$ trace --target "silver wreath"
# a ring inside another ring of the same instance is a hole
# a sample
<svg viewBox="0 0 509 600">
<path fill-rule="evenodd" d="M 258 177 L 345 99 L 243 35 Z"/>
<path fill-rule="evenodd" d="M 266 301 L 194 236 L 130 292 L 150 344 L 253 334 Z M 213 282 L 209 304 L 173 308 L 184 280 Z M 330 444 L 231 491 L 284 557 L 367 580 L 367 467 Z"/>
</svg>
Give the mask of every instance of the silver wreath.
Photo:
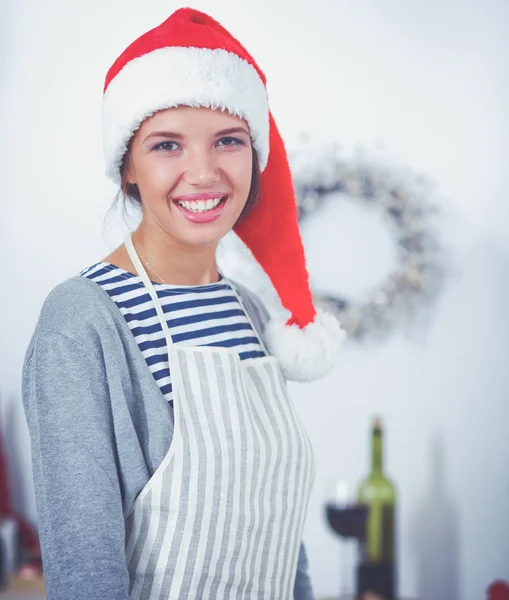
<svg viewBox="0 0 509 600">
<path fill-rule="evenodd" d="M 442 249 L 433 222 L 439 211 L 436 205 L 429 200 L 431 184 L 425 177 L 412 175 L 408 170 L 390 168 L 381 162 L 368 159 L 363 155 L 351 160 L 342 158 L 335 147 L 321 149 L 311 160 L 309 150 L 294 153 L 291 157 L 292 172 L 300 220 L 304 222 L 307 216 L 318 209 L 323 201 L 332 193 L 342 192 L 355 199 L 376 209 L 392 226 L 397 247 L 397 266 L 379 287 L 373 290 L 362 303 L 354 303 L 347 299 L 328 295 L 314 294 L 314 303 L 336 314 L 351 339 L 359 340 L 369 337 L 381 337 L 391 332 L 397 327 L 414 325 L 426 314 L 438 295 L 445 272 Z"/>
</svg>

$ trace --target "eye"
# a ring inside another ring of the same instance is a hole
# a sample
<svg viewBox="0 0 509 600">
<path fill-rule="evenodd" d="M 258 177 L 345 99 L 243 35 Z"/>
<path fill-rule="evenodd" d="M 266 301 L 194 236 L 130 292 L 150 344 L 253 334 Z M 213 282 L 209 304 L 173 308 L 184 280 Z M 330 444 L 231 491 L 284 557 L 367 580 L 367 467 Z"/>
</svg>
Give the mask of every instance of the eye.
<svg viewBox="0 0 509 600">
<path fill-rule="evenodd" d="M 177 150 L 179 146 L 176 142 L 170 141 L 164 141 L 159 143 L 152 148 L 152 150 L 157 151 L 162 151 L 171 152 Z"/>
<path fill-rule="evenodd" d="M 234 137 L 224 137 L 219 140 L 218 139 L 218 144 L 224 146 L 246 145 L 246 143 L 242 140 L 238 138 Z"/>
</svg>

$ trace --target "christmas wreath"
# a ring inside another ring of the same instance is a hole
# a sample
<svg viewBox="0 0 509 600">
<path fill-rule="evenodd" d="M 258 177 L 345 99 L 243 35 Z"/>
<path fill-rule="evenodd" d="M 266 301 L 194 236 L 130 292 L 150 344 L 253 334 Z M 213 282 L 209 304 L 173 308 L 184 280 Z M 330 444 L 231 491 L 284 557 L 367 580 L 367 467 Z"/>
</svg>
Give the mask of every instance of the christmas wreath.
<svg viewBox="0 0 509 600">
<path fill-rule="evenodd" d="M 444 273 L 441 248 L 432 222 L 438 211 L 436 206 L 429 200 L 431 185 L 424 177 L 416 176 L 405 170 L 389 167 L 380 160 L 369 159 L 362 155 L 350 160 L 342 158 L 336 147 L 332 146 L 311 154 L 308 148 L 299 150 L 290 155 L 300 221 L 304 226 L 307 217 L 319 209 L 324 201 L 340 191 L 354 200 L 376 209 L 390 226 L 397 251 L 396 267 L 376 289 L 372 289 L 360 302 L 328 294 L 314 293 L 315 304 L 323 307 L 336 314 L 350 339 L 362 339 L 368 337 L 381 337 L 398 326 L 410 325 L 424 315 L 438 294 Z"/>
</svg>

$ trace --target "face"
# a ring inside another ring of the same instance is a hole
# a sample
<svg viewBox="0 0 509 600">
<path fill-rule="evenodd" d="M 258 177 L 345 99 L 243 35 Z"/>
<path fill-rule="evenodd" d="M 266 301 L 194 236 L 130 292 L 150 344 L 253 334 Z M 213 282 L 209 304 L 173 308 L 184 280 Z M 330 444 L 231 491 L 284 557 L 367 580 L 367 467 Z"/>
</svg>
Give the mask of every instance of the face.
<svg viewBox="0 0 509 600">
<path fill-rule="evenodd" d="M 144 121 L 133 139 L 127 173 L 128 182 L 137 185 L 141 195 L 143 211 L 143 224 L 145 228 L 159 227 L 178 243 L 191 246 L 215 245 L 236 223 L 245 205 L 251 185 L 253 152 L 247 122 L 225 112 L 203 108 L 181 107 L 160 111 Z"/>
</svg>

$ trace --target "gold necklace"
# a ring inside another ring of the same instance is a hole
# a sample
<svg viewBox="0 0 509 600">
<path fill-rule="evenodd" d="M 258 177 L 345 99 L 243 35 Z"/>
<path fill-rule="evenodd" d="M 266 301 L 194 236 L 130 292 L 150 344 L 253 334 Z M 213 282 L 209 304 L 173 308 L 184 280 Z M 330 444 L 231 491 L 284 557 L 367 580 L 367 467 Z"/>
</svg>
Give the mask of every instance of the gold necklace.
<svg viewBox="0 0 509 600">
<path fill-rule="evenodd" d="M 146 265 L 164 284 L 168 285 L 168 284 L 164 279 L 154 268 L 148 261 L 141 252 L 134 244 L 133 240 L 133 245 L 142 260 Z"/>
<path fill-rule="evenodd" d="M 134 243 L 134 239 L 132 236 L 132 239 L 133 245 L 135 249 L 139 256 L 148 268 L 161 280 L 163 284 L 169 285 L 165 280 L 155 269 L 148 261 L 141 252 L 138 247 Z M 219 280 L 223 279 L 223 276 L 220 270 L 219 273 Z"/>
</svg>

